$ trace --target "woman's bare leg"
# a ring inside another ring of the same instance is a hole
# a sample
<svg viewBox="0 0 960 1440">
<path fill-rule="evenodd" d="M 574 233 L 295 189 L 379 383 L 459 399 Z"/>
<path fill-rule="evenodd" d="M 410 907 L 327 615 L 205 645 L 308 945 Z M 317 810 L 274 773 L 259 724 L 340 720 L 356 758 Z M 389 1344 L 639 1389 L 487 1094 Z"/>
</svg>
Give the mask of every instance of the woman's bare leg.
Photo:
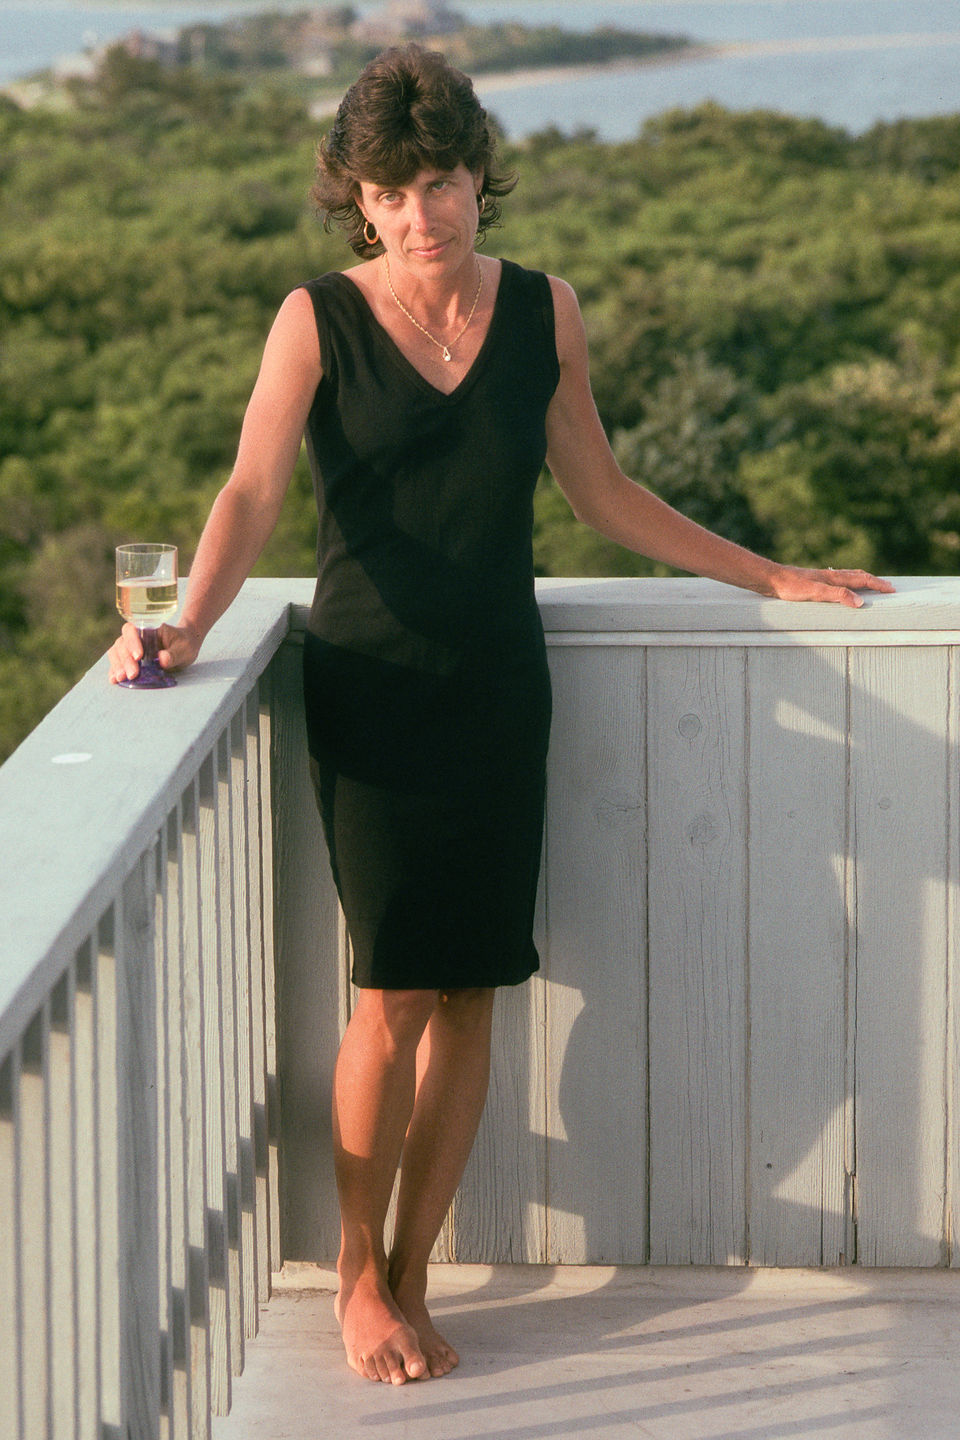
<svg viewBox="0 0 960 1440">
<path fill-rule="evenodd" d="M 333 1108 L 334 1153 L 342 1226 L 337 1313 L 350 1366 L 367 1378 L 399 1384 L 431 1373 L 414 1328 L 405 1318 L 389 1290 L 383 1227 L 415 1099 L 417 1047 L 438 1001 L 438 992 L 362 990 L 341 1044 L 334 1077 Z"/>
<path fill-rule="evenodd" d="M 458 1364 L 458 1354 L 434 1329 L 425 1305 L 428 1259 L 463 1174 L 483 1111 L 488 1087 L 494 989 L 454 990 L 441 995 L 418 1048 L 416 1099 L 404 1146 L 395 1229 L 388 1270 L 390 1289 L 400 1310 L 416 1332 L 431 1375 L 439 1378 Z"/>
</svg>

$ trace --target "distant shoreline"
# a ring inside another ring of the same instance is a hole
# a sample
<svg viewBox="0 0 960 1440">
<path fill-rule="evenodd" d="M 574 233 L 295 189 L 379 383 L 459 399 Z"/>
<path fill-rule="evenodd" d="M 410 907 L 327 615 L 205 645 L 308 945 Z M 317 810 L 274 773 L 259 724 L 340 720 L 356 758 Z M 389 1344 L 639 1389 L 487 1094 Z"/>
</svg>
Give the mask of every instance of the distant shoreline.
<svg viewBox="0 0 960 1440">
<path fill-rule="evenodd" d="M 536 85 L 559 83 L 572 79 L 587 78 L 623 70 L 638 70 L 714 57 L 723 51 L 724 46 L 691 44 L 657 52 L 648 56 L 618 57 L 611 60 L 521 69 L 514 71 L 472 74 L 474 88 L 482 88 L 490 93 Z"/>
<path fill-rule="evenodd" d="M 572 79 L 589 78 L 620 71 L 633 71 L 715 57 L 734 46 L 691 44 L 659 51 L 646 56 L 625 56 L 603 61 L 523 68 L 507 71 L 473 72 L 471 76 L 475 90 L 491 94 L 517 89 L 565 82 Z M 310 115 L 316 119 L 327 118 L 336 112 L 342 95 L 319 98 L 310 104 Z"/>
<path fill-rule="evenodd" d="M 524 68 L 515 70 L 472 74 L 475 89 L 491 96 L 511 90 L 551 85 L 581 78 L 587 79 L 618 72 L 626 72 L 728 57 L 774 57 L 793 54 L 825 54 L 861 50 L 924 48 L 960 42 L 959 30 L 944 32 L 848 36 L 760 41 L 693 43 L 643 56 L 629 56 L 588 63 Z M 324 119 L 336 113 L 341 96 L 317 99 L 309 107 L 314 119 Z"/>
<path fill-rule="evenodd" d="M 776 40 L 693 43 L 639 57 L 626 56 L 604 61 L 472 75 L 475 87 L 481 87 L 489 93 L 535 85 L 556 83 L 573 78 L 590 77 L 620 70 L 634 70 L 727 57 L 775 57 L 794 54 L 838 53 L 859 50 L 922 48 L 960 42 L 960 28 L 954 31 L 935 33 L 903 33 L 892 35 L 868 35 Z"/>
</svg>

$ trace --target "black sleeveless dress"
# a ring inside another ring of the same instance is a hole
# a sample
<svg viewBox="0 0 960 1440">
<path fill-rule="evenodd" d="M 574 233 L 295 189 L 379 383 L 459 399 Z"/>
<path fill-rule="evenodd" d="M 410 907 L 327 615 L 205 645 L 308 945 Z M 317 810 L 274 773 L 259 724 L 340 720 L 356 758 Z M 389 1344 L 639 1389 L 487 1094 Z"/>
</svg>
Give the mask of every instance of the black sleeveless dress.
<svg viewBox="0 0 960 1440">
<path fill-rule="evenodd" d="M 308 418 L 306 440 L 319 509 L 318 580 L 304 648 L 304 689 L 311 765 L 336 883 L 352 940 L 354 983 L 362 987 L 446 989 L 520 983 L 539 967 L 532 932 L 540 855 L 551 697 L 542 628 L 534 596 L 532 551 L 533 493 L 546 454 L 545 415 L 559 378 L 551 294 L 547 277 L 504 261 L 490 328 L 475 362 L 454 393 L 444 395 L 423 378 L 379 325 L 358 286 L 338 272 L 307 283 L 317 321 L 323 375 Z"/>
</svg>

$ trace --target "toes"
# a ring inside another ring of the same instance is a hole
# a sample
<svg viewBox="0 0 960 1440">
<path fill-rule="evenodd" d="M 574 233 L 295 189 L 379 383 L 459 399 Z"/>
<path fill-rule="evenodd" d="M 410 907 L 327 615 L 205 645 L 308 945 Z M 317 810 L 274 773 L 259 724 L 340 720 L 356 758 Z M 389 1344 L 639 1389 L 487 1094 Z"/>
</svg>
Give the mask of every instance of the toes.
<svg viewBox="0 0 960 1440">
<path fill-rule="evenodd" d="M 407 1376 L 413 1379 L 420 1379 L 428 1373 L 428 1365 L 423 1356 L 417 1352 L 403 1357 L 403 1368 Z"/>
<path fill-rule="evenodd" d="M 426 1350 L 431 1377 L 438 1378 L 448 1374 L 454 1367 L 458 1361 L 456 1354 L 446 1344 Z"/>
<path fill-rule="evenodd" d="M 450 1373 L 459 1363 L 459 1357 L 456 1351 L 447 1346 L 443 1351 L 438 1354 L 437 1359 L 438 1369 L 433 1372 L 436 1375 L 444 1375 Z"/>
<path fill-rule="evenodd" d="M 384 1348 L 365 1355 L 361 1354 L 351 1364 L 358 1374 L 371 1381 L 400 1385 L 406 1383 L 408 1379 L 415 1380 L 430 1374 L 447 1372 L 434 1372 L 418 1350 L 404 1351 Z"/>
<path fill-rule="evenodd" d="M 376 1355 L 377 1378 L 383 1382 L 398 1385 L 405 1383 L 406 1377 L 402 1363 L 397 1355 L 391 1352 Z"/>
</svg>

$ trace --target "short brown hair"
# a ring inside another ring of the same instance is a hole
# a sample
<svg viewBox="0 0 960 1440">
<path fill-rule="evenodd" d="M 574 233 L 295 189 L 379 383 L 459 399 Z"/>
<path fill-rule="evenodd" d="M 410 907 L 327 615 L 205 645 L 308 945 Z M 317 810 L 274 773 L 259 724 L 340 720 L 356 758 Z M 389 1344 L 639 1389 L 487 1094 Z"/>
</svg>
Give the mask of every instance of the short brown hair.
<svg viewBox="0 0 960 1440">
<path fill-rule="evenodd" d="M 462 162 L 471 173 L 484 172 L 480 190 L 485 202 L 479 222 L 480 233 L 500 219 L 499 198 L 514 188 L 516 177 L 496 167 L 496 140 L 468 76 L 448 64 L 442 54 L 412 44 L 389 49 L 368 63 L 342 100 L 333 124 L 318 146 L 316 180 L 312 193 L 328 231 L 337 222 L 347 233 L 348 242 L 356 254 L 366 259 L 383 252 L 379 241 L 371 245 L 364 238 L 364 217 L 357 203 L 360 180 L 390 185 L 405 185 L 425 168 L 449 172 Z"/>
</svg>

